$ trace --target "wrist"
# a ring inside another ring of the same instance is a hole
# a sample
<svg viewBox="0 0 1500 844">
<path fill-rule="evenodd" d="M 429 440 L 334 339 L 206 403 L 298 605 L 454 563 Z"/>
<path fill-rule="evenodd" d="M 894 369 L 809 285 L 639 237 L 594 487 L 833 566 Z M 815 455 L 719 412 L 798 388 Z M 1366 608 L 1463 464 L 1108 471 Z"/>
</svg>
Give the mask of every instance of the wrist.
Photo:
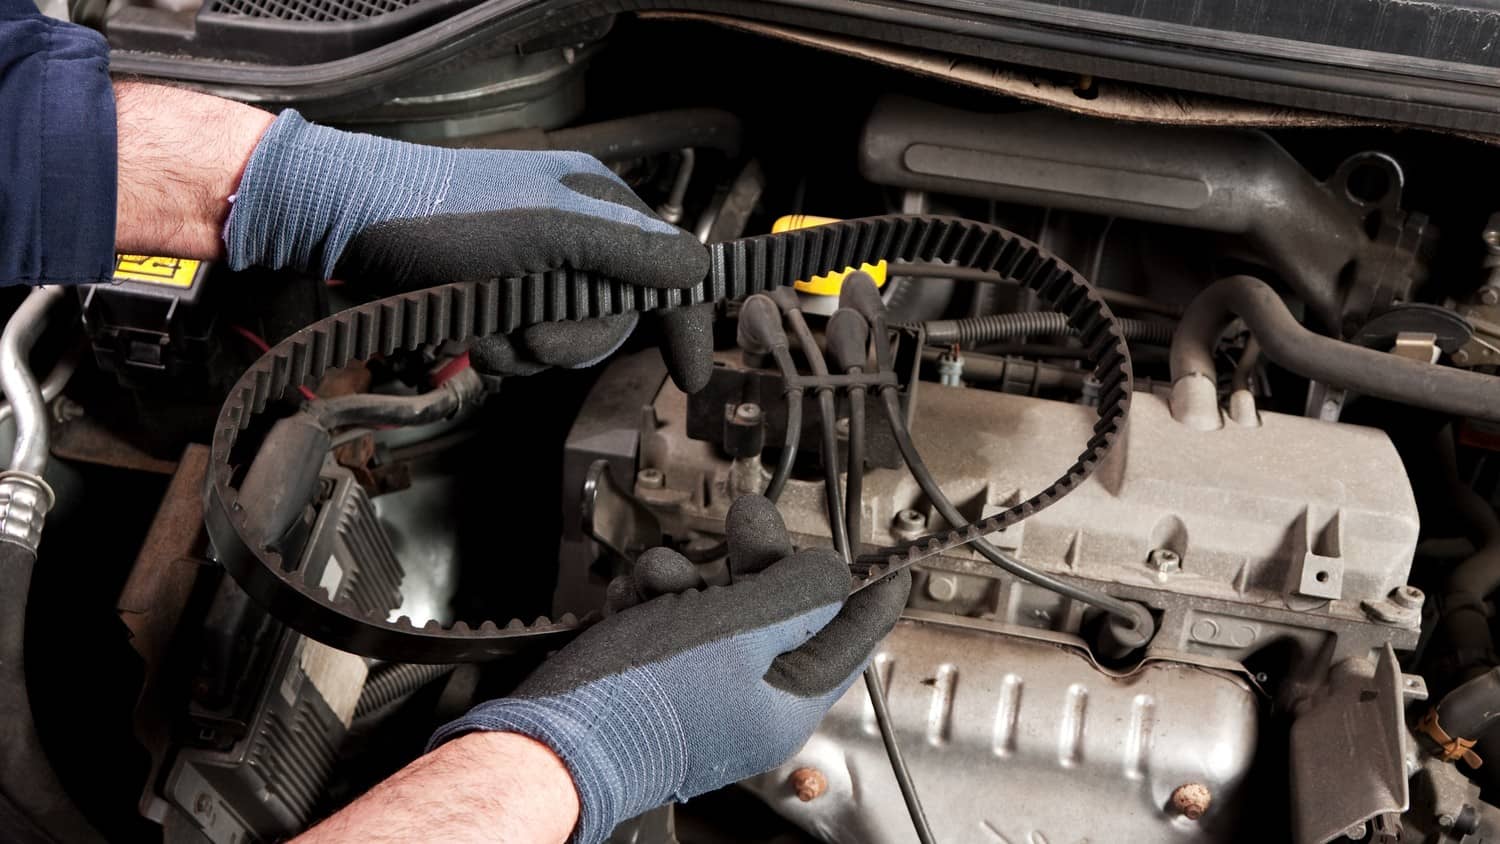
<svg viewBox="0 0 1500 844">
<path fill-rule="evenodd" d="M 579 799 L 562 761 L 543 745 L 515 733 L 476 733 L 458 738 L 421 757 L 297 839 L 297 844 L 342 844 L 346 842 L 443 841 L 458 844 L 503 841 L 509 844 L 559 844 L 567 839 L 577 822 Z"/>
<path fill-rule="evenodd" d="M 616 824 L 672 799 L 679 790 L 686 774 L 687 748 L 670 704 L 650 684 L 628 683 L 610 677 L 555 696 L 502 698 L 481 704 L 462 717 L 438 729 L 428 744 L 433 748 L 477 733 L 526 735 L 545 745 L 566 767 L 579 799 L 577 827 L 571 840 L 580 844 L 595 844 L 605 839 Z"/>
<path fill-rule="evenodd" d="M 505 800 L 524 800 L 531 810 L 528 824 L 535 833 L 535 840 L 565 841 L 572 833 L 579 819 L 580 798 L 570 772 L 560 757 L 545 744 L 522 734 L 511 732 L 473 732 L 451 741 L 434 752 L 449 757 L 488 780 L 498 782 L 520 776 L 524 781 L 524 795 L 517 795 L 513 789 L 506 789 Z"/>
<path fill-rule="evenodd" d="M 235 193 L 247 161 L 274 116 L 257 108 L 192 91 L 144 83 L 118 82 L 114 85 L 118 144 L 118 182 L 115 251 L 165 254 L 177 257 L 212 259 L 223 257 L 222 231 L 229 212 L 229 197 Z"/>
</svg>

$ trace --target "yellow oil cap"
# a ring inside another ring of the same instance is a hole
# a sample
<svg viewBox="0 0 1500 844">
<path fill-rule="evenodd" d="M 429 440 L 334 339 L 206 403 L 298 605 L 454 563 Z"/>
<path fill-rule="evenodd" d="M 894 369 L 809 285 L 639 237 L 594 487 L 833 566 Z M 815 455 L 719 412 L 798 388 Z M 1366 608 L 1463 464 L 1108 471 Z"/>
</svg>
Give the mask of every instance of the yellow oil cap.
<svg viewBox="0 0 1500 844">
<path fill-rule="evenodd" d="M 813 295 L 834 297 L 838 296 L 845 278 L 857 269 L 850 267 L 843 270 L 813 277 L 807 280 L 798 280 L 793 284 L 796 290 Z M 777 233 L 820 226 L 841 221 L 835 218 L 807 215 L 785 215 L 776 220 L 772 227 L 772 232 Z M 887 271 L 887 262 L 883 260 L 876 264 L 864 264 L 858 268 L 872 277 L 877 287 L 883 287 L 886 281 Z"/>
</svg>

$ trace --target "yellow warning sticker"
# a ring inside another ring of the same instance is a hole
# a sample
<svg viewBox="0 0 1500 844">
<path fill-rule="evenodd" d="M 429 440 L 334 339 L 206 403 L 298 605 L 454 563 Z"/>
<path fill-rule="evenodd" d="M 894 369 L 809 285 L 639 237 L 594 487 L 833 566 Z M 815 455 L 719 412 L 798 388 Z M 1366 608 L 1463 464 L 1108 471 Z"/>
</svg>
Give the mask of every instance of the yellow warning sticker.
<svg viewBox="0 0 1500 844">
<path fill-rule="evenodd" d="M 151 256 L 118 254 L 113 276 L 115 281 L 133 281 L 151 283 L 180 288 L 190 288 L 196 275 L 201 262 L 197 260 Z"/>
</svg>

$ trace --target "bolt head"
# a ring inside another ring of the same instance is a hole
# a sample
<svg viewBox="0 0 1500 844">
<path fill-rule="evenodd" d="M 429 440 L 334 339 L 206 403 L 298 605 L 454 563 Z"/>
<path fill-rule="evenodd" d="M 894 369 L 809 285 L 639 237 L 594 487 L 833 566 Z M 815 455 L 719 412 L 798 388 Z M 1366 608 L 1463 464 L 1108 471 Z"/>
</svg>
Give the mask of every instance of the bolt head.
<svg viewBox="0 0 1500 844">
<path fill-rule="evenodd" d="M 638 486 L 648 489 L 662 489 L 665 485 L 665 477 L 661 470 L 653 468 L 646 468 L 639 471 L 637 475 L 637 482 Z"/>
<path fill-rule="evenodd" d="M 1493 249 L 1500 249 L 1500 212 L 1493 212 L 1488 219 L 1482 231 L 1482 238 L 1485 244 Z"/>
<path fill-rule="evenodd" d="M 734 412 L 735 419 L 744 423 L 758 423 L 762 417 L 762 410 L 759 404 L 747 402 L 737 405 Z"/>
<path fill-rule="evenodd" d="M 841 437 L 846 438 L 849 436 L 850 424 L 849 420 L 846 416 L 845 418 L 840 418 L 836 421 L 835 426 L 836 434 Z"/>
<path fill-rule="evenodd" d="M 958 582 L 954 576 L 945 574 L 932 574 L 926 582 L 926 592 L 931 599 L 943 602 L 949 601 L 956 597 L 958 590 Z"/>
<path fill-rule="evenodd" d="M 1408 609 L 1417 609 L 1421 607 L 1425 596 L 1420 589 L 1409 585 L 1399 587 L 1391 592 L 1390 600 L 1398 606 Z"/>
<path fill-rule="evenodd" d="M 1480 288 L 1478 297 L 1480 302 L 1485 305 L 1493 305 L 1500 304 L 1500 287 L 1489 285 Z"/>
<path fill-rule="evenodd" d="M 1445 829 L 1451 828 L 1455 822 L 1455 817 L 1451 814 L 1444 813 L 1439 815 L 1436 820 L 1439 827 Z"/>
<path fill-rule="evenodd" d="M 817 798 L 827 791 L 828 785 L 826 777 L 820 770 L 810 767 L 803 767 L 794 771 L 789 778 L 789 784 L 799 800 L 803 802 L 809 802 Z"/>
<path fill-rule="evenodd" d="M 1456 364 L 1461 365 L 1467 364 L 1470 360 L 1471 356 L 1468 350 L 1464 349 L 1457 349 L 1451 356 L 1452 361 Z"/>
<path fill-rule="evenodd" d="M 1178 571 L 1181 567 L 1181 557 L 1177 552 L 1166 548 L 1153 549 L 1148 556 L 1148 565 L 1157 570 L 1164 573 Z"/>
<path fill-rule="evenodd" d="M 915 539 L 927 530 L 927 518 L 920 512 L 913 509 L 904 509 L 897 512 L 892 522 L 891 529 L 896 536 L 906 540 Z"/>
<path fill-rule="evenodd" d="M 1364 823 L 1359 823 L 1351 826 L 1344 831 L 1344 837 L 1349 840 L 1354 841 L 1362 840 L 1366 837 L 1367 831 L 1367 825 Z"/>
</svg>

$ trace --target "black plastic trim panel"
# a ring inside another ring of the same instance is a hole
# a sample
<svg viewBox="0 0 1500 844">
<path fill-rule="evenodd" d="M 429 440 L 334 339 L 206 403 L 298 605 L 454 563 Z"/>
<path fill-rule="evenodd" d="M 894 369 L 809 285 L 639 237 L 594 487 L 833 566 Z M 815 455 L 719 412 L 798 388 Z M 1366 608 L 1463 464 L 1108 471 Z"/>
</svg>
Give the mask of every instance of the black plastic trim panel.
<svg viewBox="0 0 1500 844">
<path fill-rule="evenodd" d="M 1500 72 L 1495 67 L 1201 27 L 1039 2 L 997 2 L 993 0 L 934 0 L 894 2 L 871 0 L 489 0 L 413 35 L 347 59 L 302 66 L 265 66 L 122 51 L 113 53 L 114 71 L 194 83 L 245 99 L 270 103 L 297 103 L 311 114 L 330 116 L 379 102 L 382 87 L 453 60 L 471 48 L 520 43 L 568 26 L 620 12 L 669 10 L 717 13 L 1009 63 L 1441 129 L 1500 134 Z M 1500 27 L 1500 10 L 1470 9 L 1477 30 Z M 1249 4 L 1267 14 L 1295 0 L 1264 2 Z M 1466 52 L 1500 64 L 1493 51 L 1466 47 Z M 1426 4 L 1445 14 L 1454 11 L 1437 4 Z"/>
</svg>

